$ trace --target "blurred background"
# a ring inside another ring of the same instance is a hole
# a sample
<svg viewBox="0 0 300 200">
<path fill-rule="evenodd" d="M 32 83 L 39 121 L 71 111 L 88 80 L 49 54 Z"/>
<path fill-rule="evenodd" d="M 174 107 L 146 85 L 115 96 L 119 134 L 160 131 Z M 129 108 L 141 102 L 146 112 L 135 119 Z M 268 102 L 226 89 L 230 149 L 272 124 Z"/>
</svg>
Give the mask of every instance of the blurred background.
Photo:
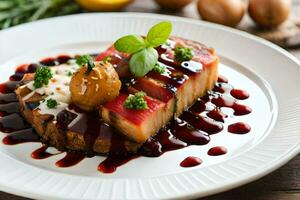
<svg viewBox="0 0 300 200">
<path fill-rule="evenodd" d="M 8 28 L 19 24 L 46 18 L 77 13 L 96 12 L 137 12 L 156 13 L 180 16 L 204 20 L 229 26 L 243 30 L 257 35 L 273 42 L 285 48 L 300 48 L 300 0 L 0 0 L 0 30 Z"/>
</svg>

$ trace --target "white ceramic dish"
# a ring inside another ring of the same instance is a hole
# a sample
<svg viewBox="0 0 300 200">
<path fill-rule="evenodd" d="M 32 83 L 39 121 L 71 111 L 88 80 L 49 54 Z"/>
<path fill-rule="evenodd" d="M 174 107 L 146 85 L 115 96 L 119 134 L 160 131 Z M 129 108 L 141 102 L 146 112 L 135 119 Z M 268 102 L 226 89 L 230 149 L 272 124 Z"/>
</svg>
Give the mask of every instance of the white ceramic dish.
<svg viewBox="0 0 300 200">
<path fill-rule="evenodd" d="M 18 64 L 34 62 L 44 57 L 57 55 L 63 53 L 71 54 L 80 53 L 97 53 L 104 49 L 112 42 L 122 35 L 131 33 L 144 34 L 154 24 L 162 20 L 169 20 L 173 22 L 173 35 L 199 41 L 215 48 L 221 59 L 220 74 L 227 76 L 232 84 L 240 88 L 247 89 L 251 96 L 245 103 L 253 108 L 253 112 L 248 116 L 239 118 L 239 121 L 245 121 L 252 126 L 251 132 L 244 136 L 231 134 L 225 130 L 221 133 L 212 136 L 212 141 L 206 146 L 192 146 L 180 150 L 169 152 L 158 158 L 141 158 L 134 160 L 119 168 L 117 172 L 112 174 L 101 174 L 95 169 L 103 157 L 88 159 L 71 168 L 64 169 L 55 167 L 54 162 L 63 156 L 55 156 L 45 160 L 34 160 L 30 158 L 30 152 L 41 145 L 36 143 L 30 143 L 14 146 L 6 146 L 0 143 L 0 190 L 27 197 L 43 199 L 125 199 L 184 198 L 201 197 L 220 192 L 233 188 L 257 179 L 281 166 L 300 152 L 300 89 L 298 85 L 300 70 L 300 64 L 298 60 L 282 49 L 268 42 L 243 32 L 221 26 L 194 20 L 171 16 L 131 13 L 107 13 L 105 14 L 83 14 L 49 19 L 23 25 L 0 32 L 0 61 L 1 71 L 0 82 L 6 81 L 13 72 Z M 202 165 L 192 168 L 181 168 L 178 163 L 186 157 L 191 155 L 198 156 L 204 161 Z M 228 155 L 217 157 L 210 157 L 206 155 L 207 150 L 214 145 L 222 145 L 228 147 Z M 6 135 L 2 134 L 0 139 Z"/>
</svg>

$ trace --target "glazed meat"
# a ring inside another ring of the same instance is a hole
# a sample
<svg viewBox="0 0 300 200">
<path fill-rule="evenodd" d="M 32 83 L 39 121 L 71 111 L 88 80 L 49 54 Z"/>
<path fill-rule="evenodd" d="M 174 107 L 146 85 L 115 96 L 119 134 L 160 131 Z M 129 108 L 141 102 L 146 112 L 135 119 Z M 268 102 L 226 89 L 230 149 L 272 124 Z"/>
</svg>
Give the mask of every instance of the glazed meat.
<svg viewBox="0 0 300 200">
<path fill-rule="evenodd" d="M 85 112 L 76 106 L 71 104 L 69 94 L 63 94 L 64 88 L 58 88 L 61 93 L 59 105 L 56 109 L 51 110 L 51 114 L 45 112 L 43 102 L 53 93 L 45 91 L 39 93 L 33 92 L 29 83 L 33 78 L 34 74 L 28 74 L 24 77 L 22 85 L 15 90 L 17 97 L 20 103 L 20 109 L 21 113 L 30 124 L 35 128 L 37 132 L 46 143 L 61 150 L 73 150 L 92 151 L 101 154 L 111 153 L 113 148 L 116 154 L 119 148 L 124 148 L 127 152 L 132 153 L 137 152 L 146 140 L 157 133 L 159 129 L 166 125 L 174 115 L 178 116 L 198 98 L 205 94 L 208 90 L 212 89 L 217 79 L 218 63 L 218 58 L 212 49 L 208 48 L 201 44 L 179 38 L 171 38 L 169 46 L 162 46 L 157 49 L 160 55 L 159 60 L 160 64 L 166 66 L 166 73 L 160 74 L 152 71 L 144 77 L 135 79 L 128 78 L 128 55 L 119 53 L 112 47 L 95 58 L 100 61 L 110 55 L 111 61 L 122 81 L 122 88 L 119 96 L 101 107 L 99 112 Z M 145 110 L 129 110 L 124 107 L 124 102 L 129 95 L 139 91 L 143 91 L 147 94 L 145 98 L 149 108 Z M 193 49 L 194 56 L 193 60 L 180 63 L 174 61 L 173 48 L 179 44 Z M 62 83 L 67 87 L 71 78 L 64 77 Z M 56 66 L 57 70 L 62 66 Z M 72 61 L 69 67 L 72 68 Z M 64 65 L 62 68 L 68 67 Z M 48 88 L 53 89 L 52 86 Z"/>
<path fill-rule="evenodd" d="M 147 94 L 146 101 L 148 102 L 149 108 L 145 110 L 127 110 L 123 105 L 128 95 L 124 93 L 112 101 L 104 105 L 100 112 L 105 122 L 120 130 L 125 136 L 138 143 L 143 143 L 157 132 L 161 128 L 172 119 L 174 115 L 178 116 L 199 97 L 203 96 L 208 90 L 212 89 L 217 80 L 218 70 L 218 59 L 213 50 L 206 47 L 198 43 L 185 40 L 178 38 L 173 38 L 168 42 L 171 43 L 168 47 L 160 47 L 158 50 L 160 54 L 159 63 L 165 66 L 167 70 L 164 74 L 153 72 L 148 73 L 145 77 L 139 78 L 126 88 L 127 93 L 134 93 L 138 91 L 143 91 Z M 193 49 L 194 55 L 193 60 L 180 63 L 174 61 L 174 46 L 179 45 Z M 122 59 L 115 64 L 117 68 L 124 66 L 118 66 L 119 63 L 123 64 L 122 60 L 126 60 L 127 57 L 118 53 L 112 46 L 109 53 L 105 52 L 97 57 L 99 61 L 108 55 L 112 55 L 117 59 Z"/>
</svg>

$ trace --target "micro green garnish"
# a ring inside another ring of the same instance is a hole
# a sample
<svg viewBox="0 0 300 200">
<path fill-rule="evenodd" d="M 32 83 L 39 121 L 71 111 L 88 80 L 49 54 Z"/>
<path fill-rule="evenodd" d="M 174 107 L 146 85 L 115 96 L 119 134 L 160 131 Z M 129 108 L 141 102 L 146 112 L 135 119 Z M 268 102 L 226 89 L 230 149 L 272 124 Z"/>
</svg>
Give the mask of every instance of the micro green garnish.
<svg viewBox="0 0 300 200">
<path fill-rule="evenodd" d="M 81 55 L 83 56 L 79 56 L 76 60 L 76 62 L 79 66 L 83 67 L 81 66 L 87 65 L 87 73 L 89 73 L 95 66 L 93 58 L 89 55 Z"/>
<path fill-rule="evenodd" d="M 101 63 L 99 64 L 103 66 L 104 65 L 110 63 L 111 59 L 112 59 L 111 56 L 109 56 L 105 57 L 102 61 L 98 62 Z"/>
<path fill-rule="evenodd" d="M 136 35 L 128 35 L 121 38 L 116 41 L 114 45 L 117 50 L 121 52 L 132 54 L 129 63 L 129 67 L 130 71 L 133 75 L 137 77 L 141 77 L 145 75 L 153 69 L 158 60 L 158 52 L 154 48 L 159 46 L 165 43 L 170 36 L 172 29 L 172 24 L 169 22 L 162 22 L 153 26 L 149 31 L 146 37 L 144 38 L 140 36 Z"/>
<path fill-rule="evenodd" d="M 51 98 L 47 100 L 46 103 L 47 107 L 51 109 L 56 108 L 58 104 L 59 103 L 55 100 Z"/>
<path fill-rule="evenodd" d="M 144 110 L 148 108 L 147 102 L 146 102 L 144 98 L 146 94 L 145 93 L 141 91 L 142 92 L 138 92 L 133 95 L 131 94 L 128 96 L 124 104 L 124 107 L 128 109 L 140 110 Z"/>
<path fill-rule="evenodd" d="M 106 64 L 110 62 L 112 58 L 110 57 L 112 56 L 108 56 L 103 59 L 103 63 Z"/>
<path fill-rule="evenodd" d="M 166 41 L 164 44 L 165 46 L 170 47 L 171 47 L 171 46 L 170 42 Z"/>
<path fill-rule="evenodd" d="M 38 67 L 35 73 L 33 86 L 36 88 L 40 88 L 45 85 L 48 85 L 49 81 L 53 76 L 53 75 L 51 71 L 48 67 L 43 66 L 39 66 L 41 67 Z"/>
<path fill-rule="evenodd" d="M 178 61 L 182 62 L 191 60 L 193 57 L 193 53 L 191 49 L 189 48 L 178 46 L 175 49 L 175 59 Z"/>
<path fill-rule="evenodd" d="M 152 71 L 156 72 L 157 73 L 161 74 L 165 73 L 166 70 L 165 67 L 157 63 L 156 63 Z"/>
<path fill-rule="evenodd" d="M 67 76 L 72 76 L 73 74 L 73 72 L 72 71 L 68 71 L 67 74 Z"/>
</svg>

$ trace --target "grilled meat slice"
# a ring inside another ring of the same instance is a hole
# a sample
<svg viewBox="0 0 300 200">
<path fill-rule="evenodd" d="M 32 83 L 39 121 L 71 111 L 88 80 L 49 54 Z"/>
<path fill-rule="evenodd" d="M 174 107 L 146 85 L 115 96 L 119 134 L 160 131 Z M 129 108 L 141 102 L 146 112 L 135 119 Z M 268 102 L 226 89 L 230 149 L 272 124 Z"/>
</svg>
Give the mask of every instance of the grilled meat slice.
<svg viewBox="0 0 300 200">
<path fill-rule="evenodd" d="M 147 110 L 139 111 L 126 109 L 123 105 L 127 96 L 123 94 L 112 101 L 103 106 L 100 112 L 105 122 L 116 128 L 127 137 L 136 142 L 143 143 L 152 136 L 156 134 L 167 122 L 171 120 L 174 115 L 178 116 L 198 98 L 204 95 L 208 90 L 212 89 L 217 80 L 218 72 L 218 59 L 213 50 L 208 48 L 201 44 L 179 38 L 174 38 L 168 42 L 172 44 L 165 48 L 161 47 L 158 49 L 159 55 L 159 64 L 165 67 L 166 72 L 162 74 L 151 72 L 144 77 L 136 79 L 133 83 L 126 88 L 127 93 L 133 93 L 139 91 L 143 91 L 148 95 L 145 99 L 158 99 L 160 107 L 156 109 L 150 108 Z M 116 68 L 123 68 L 126 60 L 128 60 L 128 56 L 120 53 L 110 47 L 107 52 L 99 55 L 97 59 L 100 60 L 109 55 L 112 57 L 112 61 Z M 192 60 L 180 63 L 174 60 L 174 48 L 178 45 L 187 47 L 193 50 L 194 56 Z"/>
</svg>

